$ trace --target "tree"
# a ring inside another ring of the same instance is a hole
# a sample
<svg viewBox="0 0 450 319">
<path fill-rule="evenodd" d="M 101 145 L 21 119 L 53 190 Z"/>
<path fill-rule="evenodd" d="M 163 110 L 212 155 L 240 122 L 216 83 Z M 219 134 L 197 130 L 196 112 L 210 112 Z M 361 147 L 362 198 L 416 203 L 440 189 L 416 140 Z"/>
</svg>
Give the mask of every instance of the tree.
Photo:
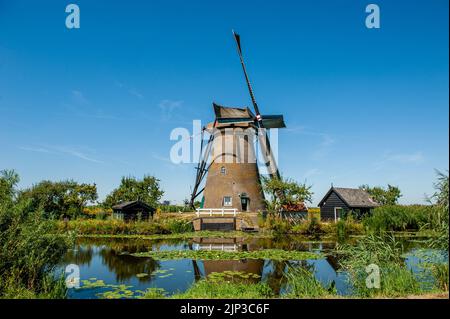
<svg viewBox="0 0 450 319">
<path fill-rule="evenodd" d="M 146 203 L 151 206 L 156 207 L 159 201 L 164 193 L 161 189 L 159 184 L 160 180 L 154 177 L 155 176 L 145 175 L 142 180 L 139 180 L 134 177 L 122 177 L 120 186 L 111 192 L 106 198 L 103 204 L 106 208 L 110 208 L 116 204 L 121 202 L 128 201 L 140 200 Z"/>
<path fill-rule="evenodd" d="M 384 187 L 377 186 L 372 188 L 368 185 L 363 185 L 358 188 L 366 190 L 369 193 L 373 200 L 374 200 L 381 205 L 393 205 L 397 204 L 398 200 L 402 195 L 400 190 L 398 187 L 394 186 L 388 184 L 387 189 L 383 188 Z"/>
<path fill-rule="evenodd" d="M 40 210 L 44 211 L 46 217 L 59 218 L 62 216 L 67 216 L 75 218 L 81 214 L 83 209 L 88 203 L 92 203 L 98 198 L 96 184 L 80 184 L 72 180 L 68 180 L 66 181 L 55 182 L 49 181 L 43 181 L 21 192 L 19 196 L 19 201 L 29 201 L 28 210 L 31 211 L 36 211 Z"/>
<path fill-rule="evenodd" d="M 16 188 L 17 185 L 20 180 L 19 175 L 13 170 L 0 170 L 0 206 L 8 206 L 12 204 L 15 199 L 17 193 Z"/>
<path fill-rule="evenodd" d="M 283 206 L 287 205 L 289 206 L 297 204 L 301 202 L 312 202 L 312 197 L 313 193 L 311 190 L 312 186 L 308 186 L 305 184 L 299 183 L 291 179 L 286 179 L 282 177 L 280 179 L 276 178 L 272 179 L 267 177 L 262 177 L 263 185 L 263 192 L 270 198 L 266 202 L 268 209 L 276 212 L 280 212 Z M 276 194 L 278 193 L 282 193 L 285 195 L 281 197 Z"/>
</svg>

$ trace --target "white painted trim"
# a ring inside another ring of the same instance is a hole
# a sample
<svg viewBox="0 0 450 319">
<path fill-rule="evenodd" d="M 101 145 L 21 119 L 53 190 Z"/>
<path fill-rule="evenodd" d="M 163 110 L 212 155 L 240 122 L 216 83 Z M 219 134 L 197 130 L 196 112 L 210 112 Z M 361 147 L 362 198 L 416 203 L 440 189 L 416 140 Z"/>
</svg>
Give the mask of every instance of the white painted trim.
<svg viewBox="0 0 450 319">
<path fill-rule="evenodd" d="M 337 209 L 342 209 L 342 207 L 334 207 L 334 219 L 336 223 L 338 221 L 337 214 Z M 340 217 L 339 218 L 340 220 Z"/>
<path fill-rule="evenodd" d="M 208 216 L 218 215 L 222 216 L 227 215 L 231 215 L 236 216 L 236 215 L 238 212 L 236 208 L 228 208 L 230 209 L 224 208 L 197 208 L 196 210 L 196 214 L 199 218 L 201 214 L 202 215 L 210 215 Z"/>
</svg>

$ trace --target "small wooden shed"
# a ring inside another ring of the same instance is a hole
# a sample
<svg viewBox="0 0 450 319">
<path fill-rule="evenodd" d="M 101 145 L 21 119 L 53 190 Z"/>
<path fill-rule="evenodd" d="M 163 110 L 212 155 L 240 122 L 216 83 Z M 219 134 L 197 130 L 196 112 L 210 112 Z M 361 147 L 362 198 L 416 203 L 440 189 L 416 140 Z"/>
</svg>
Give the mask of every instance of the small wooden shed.
<svg viewBox="0 0 450 319">
<path fill-rule="evenodd" d="M 319 203 L 318 205 L 320 208 L 321 220 L 326 221 L 337 221 L 347 213 L 351 211 L 356 213 L 359 216 L 369 213 L 371 209 L 372 209 L 380 205 L 373 200 L 367 191 L 362 189 L 345 188 L 331 187 L 331 188 Z"/>
<path fill-rule="evenodd" d="M 131 220 L 147 220 L 155 214 L 156 209 L 141 201 L 137 200 L 138 201 L 133 201 L 123 202 L 116 205 L 112 207 L 113 211 L 113 218 L 116 219 L 128 221 Z"/>
</svg>

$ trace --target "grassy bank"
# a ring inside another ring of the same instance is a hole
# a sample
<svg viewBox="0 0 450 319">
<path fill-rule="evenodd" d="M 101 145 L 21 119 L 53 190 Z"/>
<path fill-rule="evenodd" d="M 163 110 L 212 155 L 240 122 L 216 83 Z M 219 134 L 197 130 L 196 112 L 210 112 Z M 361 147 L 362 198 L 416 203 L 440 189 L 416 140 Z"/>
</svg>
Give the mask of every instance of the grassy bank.
<svg viewBox="0 0 450 319">
<path fill-rule="evenodd" d="M 166 218 L 147 221 L 126 222 L 118 220 L 107 220 L 87 219 L 71 220 L 66 222 L 62 221 L 54 221 L 57 231 L 72 231 L 79 235 L 152 235 L 175 234 L 193 232 L 193 227 L 191 222 L 183 218 Z"/>
</svg>

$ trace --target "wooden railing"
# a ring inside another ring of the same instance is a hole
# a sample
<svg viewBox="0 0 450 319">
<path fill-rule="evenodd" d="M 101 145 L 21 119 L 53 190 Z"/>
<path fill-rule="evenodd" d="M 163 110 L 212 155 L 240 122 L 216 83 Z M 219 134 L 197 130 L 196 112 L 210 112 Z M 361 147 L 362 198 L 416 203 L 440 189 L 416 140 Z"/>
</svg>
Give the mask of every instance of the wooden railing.
<svg viewBox="0 0 450 319">
<path fill-rule="evenodd" d="M 224 208 L 198 208 L 197 207 L 196 212 L 197 217 L 200 217 L 200 215 L 205 215 L 212 216 L 216 215 L 220 216 L 231 215 L 236 216 L 238 212 L 236 208 L 228 208 L 230 209 Z"/>
</svg>

